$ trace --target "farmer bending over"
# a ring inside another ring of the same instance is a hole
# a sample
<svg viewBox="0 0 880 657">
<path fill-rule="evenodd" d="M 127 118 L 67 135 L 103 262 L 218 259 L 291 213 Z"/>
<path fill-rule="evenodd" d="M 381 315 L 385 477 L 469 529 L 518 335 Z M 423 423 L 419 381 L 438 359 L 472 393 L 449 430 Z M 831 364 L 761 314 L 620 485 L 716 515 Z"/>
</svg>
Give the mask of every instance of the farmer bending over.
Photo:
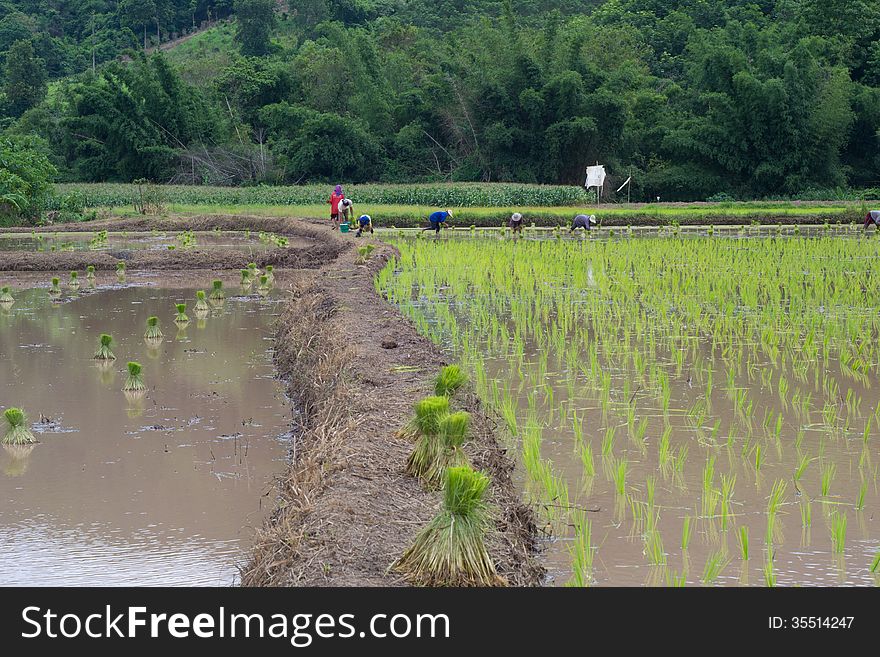
<svg viewBox="0 0 880 657">
<path fill-rule="evenodd" d="M 872 210 L 867 213 L 865 217 L 864 228 L 866 229 L 872 224 L 876 226 L 880 227 L 880 210 Z"/>
<path fill-rule="evenodd" d="M 422 230 L 434 230 L 439 236 L 441 225 L 445 228 L 449 227 L 446 223 L 447 219 L 452 219 L 452 214 L 449 210 L 443 211 L 436 211 L 429 216 L 430 226 Z"/>
<path fill-rule="evenodd" d="M 351 223 L 354 218 L 353 209 L 353 202 L 347 198 L 343 198 L 339 203 L 338 209 L 339 211 L 339 219 L 340 223 L 343 222 Z"/>
<path fill-rule="evenodd" d="M 374 233 L 370 215 L 363 214 L 358 219 L 359 227 L 355 237 L 360 237 L 363 231 L 367 230 L 370 234 Z"/>
<path fill-rule="evenodd" d="M 509 226 L 514 234 L 521 233 L 523 229 L 524 221 L 522 214 L 517 212 L 512 215 L 509 221 Z"/>
<path fill-rule="evenodd" d="M 582 228 L 588 231 L 597 223 L 595 215 L 588 215 L 580 214 L 575 217 L 569 232 L 573 232 L 575 229 Z"/>
</svg>

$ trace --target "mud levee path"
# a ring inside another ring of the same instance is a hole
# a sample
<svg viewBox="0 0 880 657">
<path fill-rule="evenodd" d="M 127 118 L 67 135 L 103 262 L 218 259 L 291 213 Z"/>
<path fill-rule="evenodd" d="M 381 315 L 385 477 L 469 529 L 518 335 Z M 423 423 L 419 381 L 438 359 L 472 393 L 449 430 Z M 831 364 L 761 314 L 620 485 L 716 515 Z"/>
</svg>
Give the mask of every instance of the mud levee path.
<svg viewBox="0 0 880 657">
<path fill-rule="evenodd" d="M 253 255 L 232 250 L 204 249 L 167 252 L 132 252 L 125 258 L 128 273 L 161 270 L 162 284 L 181 285 L 195 277 L 227 278 L 250 261 L 275 265 L 279 289 L 289 288 L 291 297 L 277 325 L 274 360 L 278 375 L 285 380 L 297 422 L 286 472 L 277 480 L 277 508 L 254 536 L 252 552 L 240 571 L 243 586 L 395 586 L 407 583 L 388 568 L 402 554 L 418 532 L 439 510 L 443 493 L 425 490 L 403 471 L 413 444 L 396 435 L 411 417 L 414 402 L 433 392 L 433 380 L 445 361 L 440 351 L 374 289 L 374 276 L 395 254 L 393 247 L 374 240 L 376 249 L 366 263 L 358 263 L 357 246 L 364 243 L 351 235 L 343 236 L 317 221 L 245 216 L 207 216 L 182 219 L 150 217 L 52 226 L 37 232 L 191 230 L 260 230 L 300 238 L 304 244 Z M 497 426 L 470 388 L 458 391 L 451 405 L 472 414 L 472 439 L 464 447 L 473 465 L 490 475 L 489 499 L 493 521 L 486 543 L 499 574 L 512 586 L 538 586 L 546 573 L 536 558 L 536 528 L 531 510 L 522 504 L 511 478 L 514 463 L 498 440 Z M 0 271 L 19 281 L 44 281 L 46 272 L 96 267 L 100 284 L 112 283 L 118 257 L 102 252 L 70 252 L 34 253 L 0 251 Z"/>
<path fill-rule="evenodd" d="M 280 506 L 256 537 L 252 559 L 241 569 L 243 586 L 382 586 L 406 584 L 388 568 L 439 509 L 441 493 L 426 491 L 403 471 L 413 445 L 395 434 L 411 418 L 413 403 L 433 392 L 433 379 L 445 362 L 437 348 L 375 291 L 373 278 L 394 254 L 393 248 L 380 242 L 367 264 L 358 264 L 355 241 L 326 229 L 326 240 L 343 245 L 338 258 L 297 283 L 290 306 L 281 320 L 276 342 L 276 365 L 301 416 L 288 473 L 280 482 Z M 535 559 L 535 527 L 531 511 L 522 504 L 510 477 L 513 462 L 496 440 L 495 426 L 471 391 L 457 394 L 453 406 L 473 413 L 473 439 L 465 448 L 474 466 L 487 472 L 492 478 L 490 496 L 495 524 L 487 543 L 499 574 L 515 586 L 539 585 L 545 572 Z"/>
</svg>

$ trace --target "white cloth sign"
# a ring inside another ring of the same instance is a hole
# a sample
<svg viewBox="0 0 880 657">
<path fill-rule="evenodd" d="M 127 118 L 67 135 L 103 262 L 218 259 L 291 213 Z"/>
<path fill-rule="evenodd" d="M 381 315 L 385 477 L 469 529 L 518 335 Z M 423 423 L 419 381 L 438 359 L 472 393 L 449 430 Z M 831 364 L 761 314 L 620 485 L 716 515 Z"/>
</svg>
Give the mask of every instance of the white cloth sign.
<svg viewBox="0 0 880 657">
<path fill-rule="evenodd" d="M 601 187 L 603 186 L 606 175 L 603 165 L 596 165 L 587 167 L 587 177 L 585 187 Z"/>
</svg>

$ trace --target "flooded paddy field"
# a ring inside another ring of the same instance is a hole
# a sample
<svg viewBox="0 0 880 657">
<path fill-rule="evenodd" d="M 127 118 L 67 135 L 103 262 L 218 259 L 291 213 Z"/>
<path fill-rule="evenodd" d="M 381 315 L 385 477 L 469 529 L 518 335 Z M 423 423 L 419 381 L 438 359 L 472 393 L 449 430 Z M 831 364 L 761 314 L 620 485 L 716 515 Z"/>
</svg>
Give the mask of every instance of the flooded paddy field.
<svg viewBox="0 0 880 657">
<path fill-rule="evenodd" d="M 47 273 L 33 273 L 11 278 L 0 274 L 0 285 L 13 284 L 14 304 L 0 303 L 0 408 L 21 407 L 38 442 L 32 445 L 4 445 L 0 455 L 0 541 L 5 555 L 0 567 L 0 585 L 231 585 L 237 578 L 237 566 L 245 559 L 253 530 L 273 507 L 272 478 L 284 469 L 292 411 L 273 374 L 271 321 L 278 313 L 280 293 L 257 294 L 226 281 L 226 299 L 203 313 L 194 311 L 197 289 L 212 290 L 212 273 L 196 271 L 151 278 L 147 272 L 132 273 L 123 285 L 110 273 L 100 273 L 93 289 L 83 280 L 79 289 L 69 289 L 65 276 L 57 299 L 49 296 Z M 125 393 L 128 361 L 141 363 L 144 392 Z M 93 359 L 102 333 L 110 334 L 116 360 L 101 366 Z M 158 316 L 162 340 L 144 340 L 147 317 Z M 187 303 L 188 324 L 175 324 L 177 303 Z"/>
<path fill-rule="evenodd" d="M 878 464 L 880 457 L 880 276 L 873 266 L 880 254 L 880 242 L 848 227 L 819 227 L 813 232 L 763 230 L 743 241 L 749 227 L 708 234 L 651 233 L 652 240 L 618 233 L 610 239 L 549 239 L 480 239 L 448 233 L 439 239 L 385 235 L 401 252 L 378 277 L 376 286 L 448 354 L 467 368 L 479 394 L 508 432 L 510 449 L 519 456 L 519 486 L 539 511 L 547 534 L 545 558 L 553 585 L 716 585 L 747 586 L 876 585 L 880 571 Z"/>
</svg>

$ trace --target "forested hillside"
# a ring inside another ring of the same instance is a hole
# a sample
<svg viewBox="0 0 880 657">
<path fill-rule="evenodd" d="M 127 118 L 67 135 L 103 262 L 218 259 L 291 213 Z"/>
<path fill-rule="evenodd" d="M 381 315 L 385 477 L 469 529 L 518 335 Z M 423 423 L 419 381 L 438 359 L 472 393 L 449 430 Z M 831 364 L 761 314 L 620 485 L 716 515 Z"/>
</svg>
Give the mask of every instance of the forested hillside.
<svg viewBox="0 0 880 657">
<path fill-rule="evenodd" d="M 817 189 L 880 187 L 880 3 L 875 0 L 497 0 L 220 0 L 0 0 L 0 119 L 7 148 L 36 148 L 57 168 L 59 180 L 128 181 L 141 178 L 182 183 L 242 184 L 320 181 L 505 181 L 583 184 L 584 166 L 601 161 L 612 175 L 609 188 L 633 175 L 633 199 L 689 200 L 796 196 Z M 144 55 L 144 47 L 198 30 L 205 22 L 231 17 L 163 54 Z"/>
</svg>

